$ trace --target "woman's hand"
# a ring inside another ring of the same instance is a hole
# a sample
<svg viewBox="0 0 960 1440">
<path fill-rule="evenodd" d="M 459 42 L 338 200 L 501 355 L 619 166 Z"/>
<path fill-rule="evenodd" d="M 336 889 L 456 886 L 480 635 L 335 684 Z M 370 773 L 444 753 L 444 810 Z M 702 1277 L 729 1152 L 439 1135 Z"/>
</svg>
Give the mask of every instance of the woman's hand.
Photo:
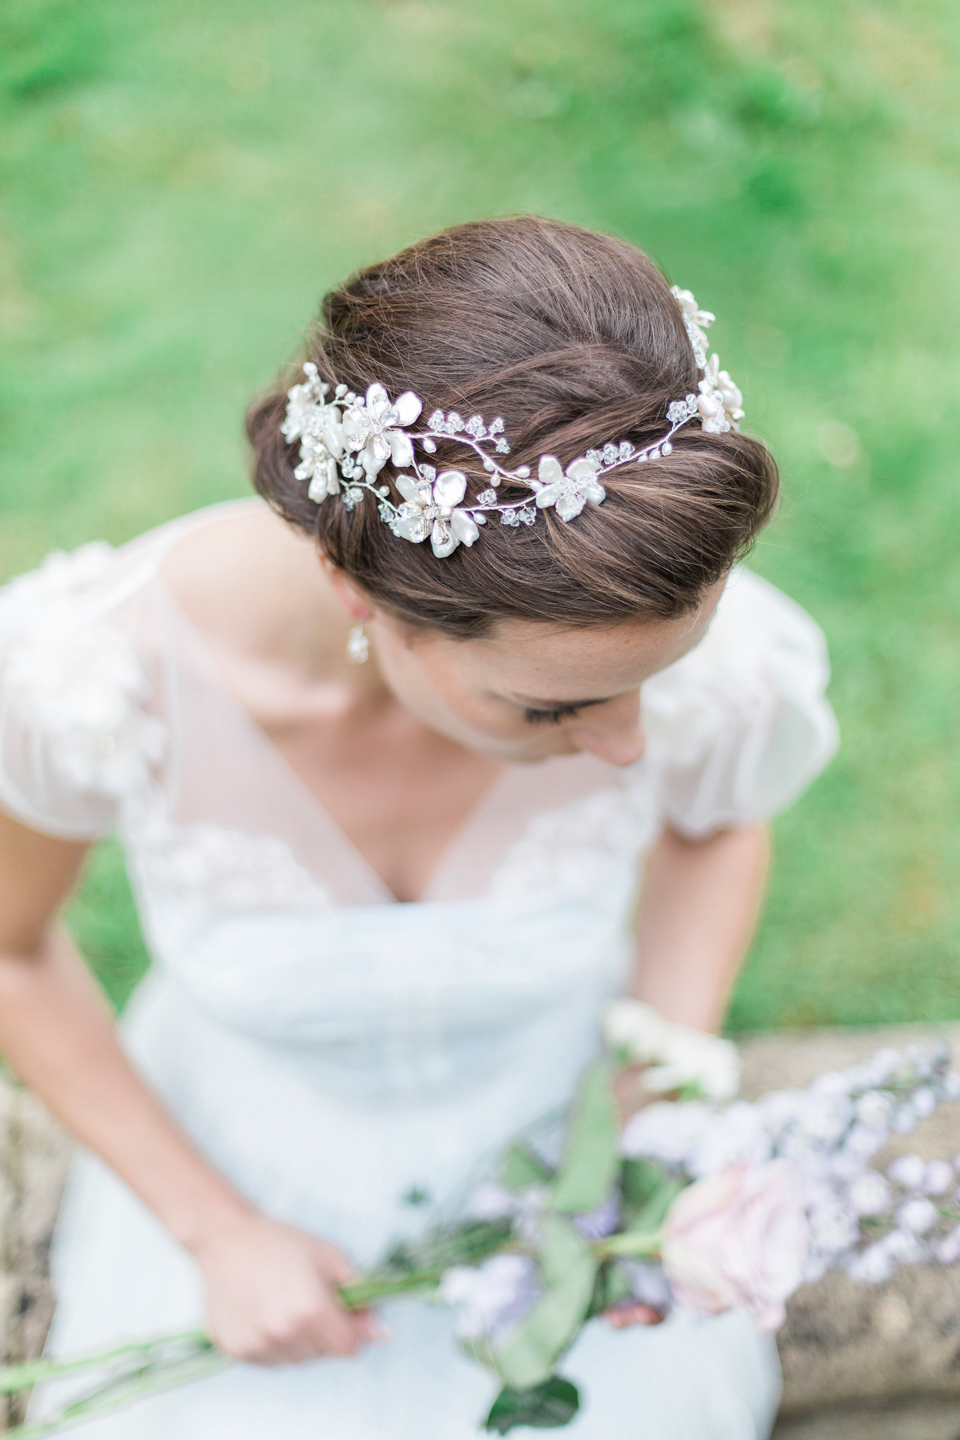
<svg viewBox="0 0 960 1440">
<path fill-rule="evenodd" d="M 356 1271 L 334 1247 L 299 1230 L 255 1214 L 239 1224 L 233 1224 L 193 1250 L 206 1281 L 210 1333 L 218 1349 L 235 1360 L 264 1365 L 293 1363 L 328 1355 L 343 1357 L 353 1355 L 365 1342 L 385 1338 L 385 1332 L 370 1311 L 348 1311 L 336 1294 L 337 1287 L 356 1278 Z"/>
</svg>

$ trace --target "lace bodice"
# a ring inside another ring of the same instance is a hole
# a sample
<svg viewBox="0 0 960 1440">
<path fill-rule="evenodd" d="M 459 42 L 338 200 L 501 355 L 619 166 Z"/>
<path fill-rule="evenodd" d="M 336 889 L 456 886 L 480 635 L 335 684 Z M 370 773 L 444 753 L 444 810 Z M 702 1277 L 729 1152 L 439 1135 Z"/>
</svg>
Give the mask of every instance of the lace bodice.
<svg viewBox="0 0 960 1440">
<path fill-rule="evenodd" d="M 0 805 L 35 829 L 68 838 L 93 838 L 116 828 L 138 852 L 152 881 L 229 908 L 305 909 L 389 900 L 376 878 L 269 741 L 223 689 L 200 640 L 159 578 L 160 563 L 183 532 L 237 508 L 227 504 L 172 523 L 118 550 L 96 541 L 69 555 L 59 552 L 0 591 Z M 586 755 L 517 768 L 478 807 L 450 848 L 428 898 L 489 894 L 517 898 L 554 889 L 583 891 L 614 854 L 637 853 L 665 820 L 692 836 L 769 816 L 790 803 L 828 759 L 835 745 L 835 725 L 823 695 L 828 673 L 822 637 L 806 614 L 762 580 L 742 570 L 732 578 L 712 625 L 695 651 L 645 684 L 642 703 L 650 742 L 645 759 L 624 772 Z"/>
</svg>

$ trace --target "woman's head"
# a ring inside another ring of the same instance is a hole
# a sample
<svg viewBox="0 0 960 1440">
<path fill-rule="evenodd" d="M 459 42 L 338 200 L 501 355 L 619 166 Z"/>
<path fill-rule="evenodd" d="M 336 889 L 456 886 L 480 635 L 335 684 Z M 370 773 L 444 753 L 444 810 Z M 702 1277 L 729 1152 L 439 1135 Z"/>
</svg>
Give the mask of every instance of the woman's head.
<svg viewBox="0 0 960 1440">
<path fill-rule="evenodd" d="M 361 272 L 327 296 L 307 349 L 323 380 L 361 393 L 377 381 L 393 396 L 412 389 L 426 408 L 505 417 L 512 469 L 552 453 L 564 464 L 605 442 L 627 440 L 642 448 L 665 435 L 667 405 L 697 387 L 698 371 L 679 309 L 653 262 L 627 243 L 531 216 L 457 226 Z M 428 545 L 414 545 L 392 535 L 368 493 L 351 511 L 334 497 L 316 505 L 294 475 L 299 451 L 280 433 L 286 405 L 285 386 L 253 407 L 248 419 L 257 488 L 288 522 L 316 537 L 325 556 L 380 610 L 403 624 L 461 640 L 491 637 L 510 620 L 587 630 L 680 619 L 700 611 L 706 596 L 749 546 L 776 504 L 777 468 L 762 443 L 737 433 L 707 434 L 694 423 L 677 433 L 671 455 L 644 464 L 626 465 L 604 477 L 607 499 L 567 523 L 547 509 L 530 528 L 486 525 L 477 544 L 439 560 Z M 468 472 L 473 490 L 485 488 L 484 470 L 462 447 L 440 445 L 436 462 Z M 390 465 L 377 478 L 394 490 Z"/>
</svg>

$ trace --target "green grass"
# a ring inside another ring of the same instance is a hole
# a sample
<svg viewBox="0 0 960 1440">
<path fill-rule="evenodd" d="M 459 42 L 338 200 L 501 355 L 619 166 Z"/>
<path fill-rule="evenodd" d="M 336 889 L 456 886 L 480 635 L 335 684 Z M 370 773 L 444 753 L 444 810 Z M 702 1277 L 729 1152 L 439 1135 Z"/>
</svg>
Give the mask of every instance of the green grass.
<svg viewBox="0 0 960 1440">
<path fill-rule="evenodd" d="M 166 517 L 245 489 L 241 410 L 292 349 L 322 290 L 345 271 L 449 222 L 525 208 L 618 232 L 640 243 L 722 318 L 714 334 L 724 362 L 745 386 L 750 420 L 782 457 L 787 491 L 783 515 L 755 553 L 755 566 L 807 606 L 828 630 L 845 748 L 834 767 L 777 827 L 778 860 L 765 922 L 732 1004 L 733 1027 L 960 1017 L 960 802 L 958 689 L 960 478 L 954 427 L 960 397 L 958 107 L 960 13 L 950 0 L 529 0 L 522 6 L 502 0 L 287 0 L 284 5 L 218 0 L 6 0 L 0 12 L 0 431 L 2 444 L 0 572 L 23 570 L 50 548 L 102 535 L 117 542 Z M 112 850 L 99 856 L 72 920 L 118 1000 L 143 962 L 118 862 Z"/>
</svg>

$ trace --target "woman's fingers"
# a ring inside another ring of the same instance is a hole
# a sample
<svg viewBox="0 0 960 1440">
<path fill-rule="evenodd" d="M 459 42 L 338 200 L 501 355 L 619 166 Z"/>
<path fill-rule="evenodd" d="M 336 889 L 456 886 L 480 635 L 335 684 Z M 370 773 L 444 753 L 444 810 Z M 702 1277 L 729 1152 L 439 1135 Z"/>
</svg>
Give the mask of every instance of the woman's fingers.
<svg viewBox="0 0 960 1440">
<path fill-rule="evenodd" d="M 339 1286 L 348 1284 L 358 1278 L 358 1271 L 343 1253 L 324 1241 L 315 1238 L 312 1242 L 319 1270 L 325 1280 Z"/>
<path fill-rule="evenodd" d="M 666 1318 L 661 1311 L 652 1306 L 638 1302 L 626 1300 L 606 1311 L 607 1322 L 614 1328 L 625 1328 L 636 1325 L 658 1325 Z"/>
</svg>

